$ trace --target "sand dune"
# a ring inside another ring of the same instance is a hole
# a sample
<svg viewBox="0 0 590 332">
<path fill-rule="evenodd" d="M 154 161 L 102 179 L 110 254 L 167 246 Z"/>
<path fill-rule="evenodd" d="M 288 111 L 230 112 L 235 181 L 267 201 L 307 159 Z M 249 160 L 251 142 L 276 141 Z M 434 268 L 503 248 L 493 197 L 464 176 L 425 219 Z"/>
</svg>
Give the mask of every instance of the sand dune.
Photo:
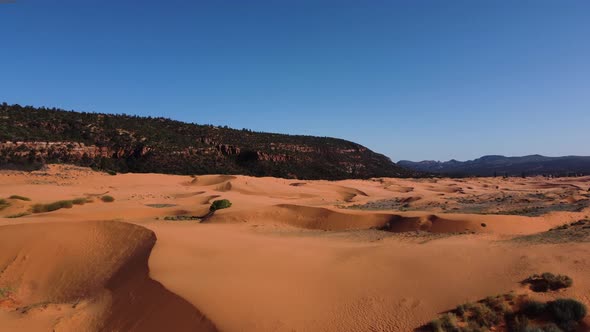
<svg viewBox="0 0 590 332">
<path fill-rule="evenodd" d="M 532 242 L 511 240 L 553 236 L 550 228 L 589 217 L 590 209 L 585 203 L 589 194 L 584 190 L 590 178 L 554 179 L 533 178 L 521 179 L 384 179 L 332 181 L 309 181 L 218 175 L 192 177 L 154 174 L 123 174 L 112 176 L 70 166 L 53 166 L 41 172 L 0 172 L 0 199 L 16 194 L 29 197 L 32 201 L 8 200 L 9 205 L 0 210 L 0 295 L 0 327 L 8 331 L 198 331 L 202 330 L 243 331 L 409 331 L 461 303 L 520 288 L 519 281 L 531 274 L 548 271 L 570 275 L 575 281 L 575 286 L 558 294 L 590 303 L 589 256 L 590 248 L 587 242 L 563 241 Z M 51 212 L 27 215 L 16 218 L 1 218 L 27 210 L 34 204 L 87 196 L 94 193 L 93 202 Z M 232 208 L 221 210 L 205 222 L 163 220 L 167 216 L 206 214 L 212 199 L 230 199 Z M 116 201 L 103 203 L 99 196 L 108 192 Z M 524 207 L 534 206 L 542 212 L 530 216 Z M 496 212 L 510 211 L 510 216 Z"/>
<path fill-rule="evenodd" d="M 428 231 L 438 233 L 457 233 L 464 232 L 470 229 L 474 231 L 479 230 L 480 226 L 476 226 L 472 221 L 444 219 L 435 215 L 421 216 L 403 216 L 398 214 L 361 212 L 357 211 L 337 210 L 327 208 L 303 206 L 287 204 L 281 204 L 248 214 L 240 213 L 239 220 L 252 223 L 282 223 L 299 228 L 316 230 L 333 231 L 377 229 L 393 232 Z M 216 222 L 231 221 L 238 219 L 229 212 L 222 217 L 217 217 Z"/>
<path fill-rule="evenodd" d="M 199 176 L 194 178 L 193 184 L 195 185 L 202 186 L 211 186 L 223 184 L 230 182 L 232 180 L 236 179 L 236 177 L 234 176 L 222 175 L 206 175 L 202 176 Z"/>
<path fill-rule="evenodd" d="M 177 331 L 214 331 L 215 327 L 191 304 L 167 290 L 159 283 L 149 278 L 147 263 L 150 252 L 156 240 L 155 234 L 143 227 L 116 222 L 86 222 L 82 223 L 48 223 L 29 225 L 0 226 L 0 285 L 10 290 L 8 309 L 15 310 L 5 316 L 10 321 L 30 320 L 41 330 L 71 331 L 76 330 L 132 331 L 159 331 L 170 329 Z M 53 313 L 59 323 L 45 322 L 45 311 L 57 311 L 66 303 L 73 309 L 60 314 Z M 43 323 L 54 323 L 47 326 Z"/>
</svg>

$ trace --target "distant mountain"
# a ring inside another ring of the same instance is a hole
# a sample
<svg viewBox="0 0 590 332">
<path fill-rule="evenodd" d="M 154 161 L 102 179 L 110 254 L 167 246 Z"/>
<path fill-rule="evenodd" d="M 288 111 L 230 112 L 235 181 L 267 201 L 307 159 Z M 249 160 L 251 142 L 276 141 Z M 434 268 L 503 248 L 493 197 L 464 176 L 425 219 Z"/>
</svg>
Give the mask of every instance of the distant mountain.
<svg viewBox="0 0 590 332">
<path fill-rule="evenodd" d="M 353 142 L 335 138 L 265 133 L 207 125 L 190 124 L 163 118 L 76 112 L 57 109 L 25 107 L 3 103 L 0 107 L 0 168 L 36 169 L 47 163 L 67 163 L 118 172 L 146 172 L 184 174 L 237 174 L 307 179 L 332 179 L 386 177 L 409 177 L 417 173 L 399 167 L 388 158 Z"/>
<path fill-rule="evenodd" d="M 520 157 L 507 157 L 499 155 L 489 155 L 473 160 L 461 162 L 463 161 L 452 160 L 444 162 L 436 161 L 427 161 L 415 162 L 403 160 L 396 163 L 400 166 L 423 172 L 440 174 L 454 176 L 492 176 L 495 174 L 502 176 L 506 174 L 510 176 L 521 176 L 523 173 L 528 176 L 537 175 L 552 175 L 556 176 L 579 175 L 586 175 L 590 174 L 590 157 L 579 156 L 547 157 L 540 155 L 532 155 Z"/>
</svg>

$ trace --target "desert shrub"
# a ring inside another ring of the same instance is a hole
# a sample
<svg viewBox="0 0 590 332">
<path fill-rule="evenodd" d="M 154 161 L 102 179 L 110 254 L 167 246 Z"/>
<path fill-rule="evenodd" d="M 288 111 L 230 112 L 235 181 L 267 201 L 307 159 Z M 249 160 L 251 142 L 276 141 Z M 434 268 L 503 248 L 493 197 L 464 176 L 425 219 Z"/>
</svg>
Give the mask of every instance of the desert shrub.
<svg viewBox="0 0 590 332">
<path fill-rule="evenodd" d="M 587 313 L 587 309 L 584 304 L 573 299 L 559 299 L 554 301 L 548 302 L 547 309 L 556 322 L 561 323 L 573 322 L 577 322 L 581 320 L 585 317 Z"/>
<path fill-rule="evenodd" d="M 77 198 L 73 200 L 72 199 L 72 203 L 75 205 L 82 205 L 88 202 L 89 201 L 85 198 Z"/>
<path fill-rule="evenodd" d="M 459 317 L 464 318 L 465 318 L 466 314 L 468 310 L 465 304 L 463 304 L 456 307 L 455 311 Z"/>
<path fill-rule="evenodd" d="M 457 318 L 455 314 L 451 313 L 447 313 L 443 315 L 442 315 L 440 319 L 441 320 L 444 331 L 458 331 L 457 324 Z"/>
<path fill-rule="evenodd" d="M 514 301 L 514 300 L 516 297 L 515 293 L 512 291 L 506 294 L 504 294 L 504 298 L 508 301 Z"/>
<path fill-rule="evenodd" d="M 579 323 L 575 321 L 569 321 L 565 322 L 560 322 L 558 326 L 560 332 L 578 332 L 579 330 Z"/>
<path fill-rule="evenodd" d="M 112 176 L 117 175 L 117 172 L 112 170 L 108 170 L 106 171 L 107 173 L 108 174 Z"/>
<path fill-rule="evenodd" d="M 32 206 L 32 212 L 35 213 L 39 213 L 50 212 L 58 210 L 64 208 L 72 208 L 73 204 L 72 201 L 68 200 L 60 200 L 62 201 L 57 201 L 52 203 L 46 204 L 36 204 Z"/>
<path fill-rule="evenodd" d="M 467 324 L 467 327 L 464 327 L 459 331 L 464 332 L 489 332 L 489 329 L 480 326 L 480 325 L 473 321 L 469 321 Z"/>
<path fill-rule="evenodd" d="M 517 315 L 519 316 L 515 316 L 509 323 L 508 326 L 508 330 L 511 332 L 531 332 L 531 328 L 530 326 L 529 319 L 525 316 L 521 315 Z"/>
<path fill-rule="evenodd" d="M 499 323 L 500 319 L 496 312 L 491 309 L 491 308 L 484 304 L 478 304 L 474 306 L 472 311 L 473 315 L 471 318 L 473 320 L 483 327 L 491 327 Z"/>
<path fill-rule="evenodd" d="M 115 200 L 112 196 L 108 195 L 105 195 L 101 197 L 101 200 L 104 202 L 113 202 Z"/>
<path fill-rule="evenodd" d="M 18 195 L 12 195 L 8 198 L 11 199 L 27 201 L 31 201 L 31 199 L 30 198 Z"/>
<path fill-rule="evenodd" d="M 229 200 L 225 199 L 221 199 L 223 200 L 216 200 L 213 202 L 212 203 L 210 207 L 210 211 L 213 212 L 217 210 L 228 208 L 232 206 L 232 204 Z"/>
<path fill-rule="evenodd" d="M 505 313 L 509 311 L 511 311 L 511 309 L 505 302 L 504 295 L 499 295 L 494 297 L 492 296 L 488 297 L 482 301 L 483 303 L 491 309 L 497 312 L 501 313 Z"/>
<path fill-rule="evenodd" d="M 547 304 L 542 302 L 534 301 L 530 300 L 532 301 L 525 302 L 522 306 L 522 312 L 529 317 L 536 317 L 541 315 L 545 313 L 547 309 Z"/>
<path fill-rule="evenodd" d="M 442 321 L 439 319 L 435 319 L 431 321 L 430 321 L 428 325 L 429 330 L 433 332 L 444 332 Z"/>
<path fill-rule="evenodd" d="M 544 325 L 541 329 L 542 332 L 564 332 L 563 330 L 556 325 L 552 323 L 550 324 Z"/>
<path fill-rule="evenodd" d="M 557 289 L 572 287 L 573 281 L 569 276 L 565 275 L 556 275 L 546 272 L 540 275 L 536 274 L 529 277 L 523 282 L 531 285 L 531 289 L 536 292 L 545 292 L 551 290 L 559 290 Z"/>
</svg>

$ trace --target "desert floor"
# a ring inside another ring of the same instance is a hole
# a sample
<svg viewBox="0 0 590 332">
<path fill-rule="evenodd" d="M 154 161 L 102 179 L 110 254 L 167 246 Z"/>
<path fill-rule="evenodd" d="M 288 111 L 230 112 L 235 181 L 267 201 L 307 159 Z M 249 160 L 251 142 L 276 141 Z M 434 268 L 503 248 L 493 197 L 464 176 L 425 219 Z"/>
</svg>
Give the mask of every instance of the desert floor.
<svg viewBox="0 0 590 332">
<path fill-rule="evenodd" d="M 0 197 L 6 204 L 0 206 L 0 331 L 411 331 L 456 305 L 509 291 L 530 292 L 519 282 L 530 275 L 547 271 L 572 276 L 575 286 L 555 293 L 533 295 L 538 298 L 573 297 L 590 306 L 590 236 L 546 232 L 552 228 L 590 216 L 590 177 L 574 178 L 373 179 L 369 180 L 309 181 L 217 175 L 195 177 L 152 174 L 121 174 L 113 176 L 78 167 L 51 165 L 47 170 L 32 172 L 0 171 Z M 15 216 L 28 213 L 32 205 L 85 197 L 93 202 L 51 212 Z M 213 199 L 228 199 L 234 204 L 201 223 L 195 220 L 164 220 L 179 216 L 198 216 L 206 214 Z M 102 195 L 114 196 L 114 202 L 102 202 Z M 23 195 L 31 200 L 8 199 L 12 195 Z"/>
</svg>

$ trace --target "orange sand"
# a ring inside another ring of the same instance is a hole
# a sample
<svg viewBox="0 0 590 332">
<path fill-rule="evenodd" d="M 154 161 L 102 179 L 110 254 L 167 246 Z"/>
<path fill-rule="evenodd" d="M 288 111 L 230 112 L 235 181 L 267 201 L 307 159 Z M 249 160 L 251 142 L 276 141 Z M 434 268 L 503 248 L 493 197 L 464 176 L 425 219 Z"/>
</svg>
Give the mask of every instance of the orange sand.
<svg viewBox="0 0 590 332">
<path fill-rule="evenodd" d="M 460 303 L 511 290 L 525 291 L 518 282 L 530 274 L 548 271 L 571 275 L 576 285 L 557 294 L 576 298 L 590 305 L 590 243 L 524 244 L 507 241 L 514 236 L 545 231 L 554 226 L 584 218 L 590 211 L 554 212 L 538 217 L 454 213 L 452 199 L 443 212 L 438 206 L 452 197 L 481 197 L 495 193 L 540 192 L 569 203 L 581 200 L 590 183 L 590 178 L 560 179 L 390 179 L 331 181 L 309 181 L 212 175 L 195 177 L 152 174 L 109 175 L 71 166 L 52 166 L 46 171 L 29 173 L 0 171 L 0 199 L 15 194 L 30 197 L 31 201 L 8 200 L 12 205 L 0 212 L 0 289 L 8 289 L 7 297 L 0 299 L 0 326 L 7 331 L 206 331 L 218 329 L 222 331 L 410 331 Z M 92 204 L 11 219 L 2 217 L 26 211 L 31 204 L 95 195 Z M 162 220 L 165 216 L 206 214 L 210 201 L 218 197 L 231 200 L 232 208 L 218 211 L 208 222 Z M 343 208 L 384 199 L 399 199 L 411 209 L 368 211 Z M 98 194 L 107 193 L 116 199 L 112 204 L 100 201 Z M 147 204 L 170 204 L 161 209 Z"/>
</svg>

